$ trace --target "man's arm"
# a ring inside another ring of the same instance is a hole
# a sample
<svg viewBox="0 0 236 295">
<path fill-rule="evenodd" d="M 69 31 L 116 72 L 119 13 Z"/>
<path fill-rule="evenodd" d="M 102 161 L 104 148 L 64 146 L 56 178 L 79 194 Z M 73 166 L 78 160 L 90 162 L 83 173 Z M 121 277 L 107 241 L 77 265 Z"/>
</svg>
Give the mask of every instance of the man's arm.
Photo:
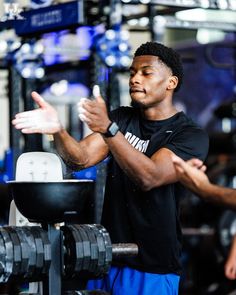
<svg viewBox="0 0 236 295">
<path fill-rule="evenodd" d="M 186 162 L 177 156 L 173 156 L 172 158 L 176 171 L 178 179 L 181 183 L 187 187 L 196 194 L 206 200 L 214 203 L 236 209 L 236 190 L 234 189 L 222 187 L 211 183 L 207 176 L 204 172 L 205 170 L 205 166 L 202 166 L 202 161 L 195 159 Z"/>
<path fill-rule="evenodd" d="M 119 165 L 123 170 L 142 190 L 147 191 L 155 187 L 172 183 L 177 181 L 177 177 L 175 169 L 172 162 L 171 156 L 175 154 L 170 150 L 166 148 L 162 148 L 159 150 L 150 158 L 134 148 L 126 139 L 123 134 L 119 133 L 114 137 L 105 139 L 106 142 L 111 152 Z"/>
<path fill-rule="evenodd" d="M 79 142 L 78 142 L 68 134 L 61 124 L 56 110 L 37 93 L 33 91 L 32 97 L 39 108 L 31 111 L 28 111 L 17 114 L 12 122 L 16 129 L 20 130 L 26 134 L 38 133 L 45 134 L 52 134 L 56 143 L 56 147 L 60 155 L 67 164 L 68 165 L 76 169 L 82 169 L 96 164 L 105 158 L 108 153 L 108 148 L 101 135 L 97 133 L 92 134 L 86 138 Z"/>
<path fill-rule="evenodd" d="M 134 148 L 127 140 L 121 132 L 118 132 L 114 137 L 104 138 L 105 141 L 110 151 L 119 165 L 128 176 L 133 181 L 143 190 L 147 191 L 155 187 L 156 187 L 177 181 L 176 171 L 173 165 L 171 156 L 175 154 L 167 148 L 163 148 L 158 151 L 150 158 Z M 104 134 L 111 122 L 108 116 L 105 103 L 99 93 L 95 95 L 95 100 L 85 100 L 79 105 L 80 114 L 80 118 L 88 124 L 89 128 L 95 132 L 98 132 Z"/>
<path fill-rule="evenodd" d="M 102 137 L 99 133 L 93 133 L 85 138 L 78 142 L 68 134 L 65 130 L 61 130 L 61 131 L 55 134 L 54 137 L 56 148 L 59 154 L 63 159 L 67 165 L 73 169 L 83 169 L 95 165 L 104 159 L 105 159 L 109 152 L 108 147 L 105 143 Z"/>
</svg>

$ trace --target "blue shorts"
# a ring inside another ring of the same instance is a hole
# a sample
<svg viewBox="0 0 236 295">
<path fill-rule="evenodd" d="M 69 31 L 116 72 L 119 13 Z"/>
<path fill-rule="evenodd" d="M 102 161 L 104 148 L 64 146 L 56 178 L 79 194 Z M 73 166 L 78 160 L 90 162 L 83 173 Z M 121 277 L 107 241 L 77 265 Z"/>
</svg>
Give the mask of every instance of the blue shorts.
<svg viewBox="0 0 236 295">
<path fill-rule="evenodd" d="M 107 276 L 102 279 L 93 280 L 89 280 L 87 284 L 87 290 L 102 290 L 108 292 L 113 295 L 125 295 L 123 294 L 132 295 L 178 295 L 180 275 L 172 274 L 156 274 L 143 272 L 126 267 L 116 267 L 112 266 Z"/>
</svg>

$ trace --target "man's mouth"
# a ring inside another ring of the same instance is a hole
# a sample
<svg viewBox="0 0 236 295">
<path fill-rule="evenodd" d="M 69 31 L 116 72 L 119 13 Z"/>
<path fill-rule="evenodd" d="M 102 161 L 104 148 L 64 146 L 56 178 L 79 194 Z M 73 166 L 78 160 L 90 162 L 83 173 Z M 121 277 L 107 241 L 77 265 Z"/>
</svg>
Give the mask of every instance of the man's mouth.
<svg viewBox="0 0 236 295">
<path fill-rule="evenodd" d="M 133 87 L 131 88 L 130 89 L 130 93 L 142 93 L 146 92 L 142 89 Z"/>
</svg>

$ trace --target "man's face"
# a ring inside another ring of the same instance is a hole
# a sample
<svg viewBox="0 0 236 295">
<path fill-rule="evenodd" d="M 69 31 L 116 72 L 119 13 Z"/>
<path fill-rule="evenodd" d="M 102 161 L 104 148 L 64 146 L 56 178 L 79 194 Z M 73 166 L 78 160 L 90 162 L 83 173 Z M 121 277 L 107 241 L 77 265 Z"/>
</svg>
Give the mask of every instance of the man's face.
<svg viewBox="0 0 236 295">
<path fill-rule="evenodd" d="M 157 56 L 147 55 L 140 56 L 134 57 L 132 64 L 130 68 L 130 78 L 129 80 L 130 94 L 132 101 L 144 107 L 149 107 L 154 106 L 160 103 L 167 95 L 167 91 L 172 75 L 171 71 L 165 64 L 161 62 Z"/>
</svg>

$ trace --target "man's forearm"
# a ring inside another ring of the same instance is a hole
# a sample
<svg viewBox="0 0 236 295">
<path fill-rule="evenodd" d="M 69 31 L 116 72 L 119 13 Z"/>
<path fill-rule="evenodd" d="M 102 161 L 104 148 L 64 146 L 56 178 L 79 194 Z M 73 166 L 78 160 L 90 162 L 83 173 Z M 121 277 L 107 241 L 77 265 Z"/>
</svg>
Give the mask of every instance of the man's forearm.
<svg viewBox="0 0 236 295">
<path fill-rule="evenodd" d="M 70 168 L 78 170 L 86 167 L 88 161 L 88 157 L 82 146 L 82 144 L 79 144 L 74 138 L 69 135 L 67 131 L 63 129 L 59 132 L 55 134 L 54 135 L 54 140 L 56 147 L 57 151 L 64 161 Z"/>
<path fill-rule="evenodd" d="M 168 152 L 166 150 L 164 155 L 159 157 L 159 160 L 150 158 L 144 154 L 133 147 L 127 140 L 121 132 L 118 132 L 114 137 L 104 138 L 107 144 L 116 161 L 124 172 L 128 175 L 129 178 L 133 180 L 142 190 L 147 191 L 153 188 L 167 183 L 171 183 L 176 181 L 176 176 L 172 162 L 170 157 L 168 154 L 169 162 L 167 156 Z"/>
<path fill-rule="evenodd" d="M 217 203 L 217 204 L 226 206 L 231 208 L 236 209 L 236 191 L 235 189 L 227 188 L 212 184 L 213 183 L 210 183 L 204 188 L 199 189 L 198 195 L 199 193 L 206 201 Z"/>
</svg>

